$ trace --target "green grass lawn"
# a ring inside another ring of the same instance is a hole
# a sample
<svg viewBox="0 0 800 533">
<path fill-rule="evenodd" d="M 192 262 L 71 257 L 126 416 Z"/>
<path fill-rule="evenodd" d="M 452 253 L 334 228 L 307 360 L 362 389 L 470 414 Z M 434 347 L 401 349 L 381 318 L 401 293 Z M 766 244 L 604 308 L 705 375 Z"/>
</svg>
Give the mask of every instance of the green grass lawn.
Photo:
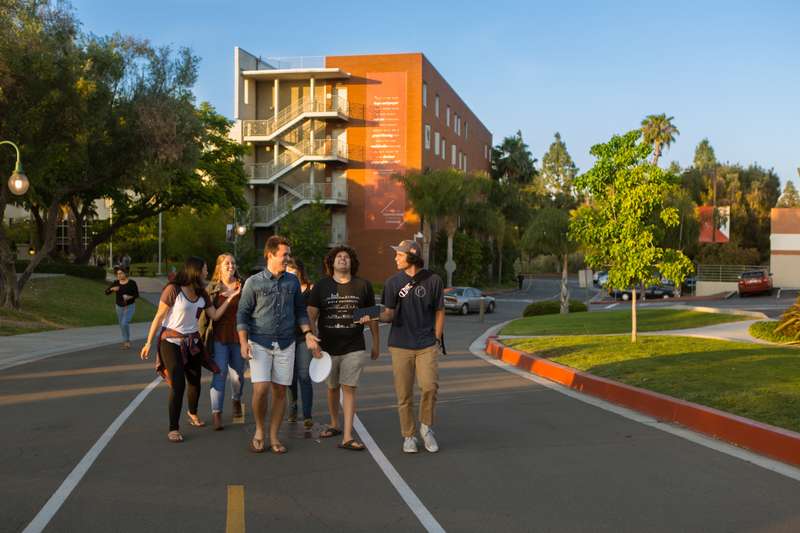
<svg viewBox="0 0 800 533">
<path fill-rule="evenodd" d="M 107 296 L 103 293 L 107 283 L 68 276 L 35 279 L 28 282 L 22 294 L 21 311 L 13 311 L 0 308 L 0 336 L 64 328 L 116 324 L 117 320 L 115 311 L 113 295 Z M 140 297 L 136 302 L 136 307 L 133 322 L 152 320 L 156 307 Z"/>
<path fill-rule="evenodd" d="M 631 323 L 631 310 L 611 311 L 535 316 L 514 320 L 502 329 L 500 335 L 580 335 L 630 333 Z M 748 320 L 748 317 L 683 310 L 663 309 L 646 309 L 638 311 L 638 331 L 642 332 L 693 328 L 736 321 Z"/>
<path fill-rule="evenodd" d="M 795 431 L 800 431 L 800 349 L 684 337 L 660 336 L 640 337 L 637 343 L 632 344 L 627 336 L 593 337 L 589 336 L 506 340 L 508 344 L 571 367 L 638 387 L 654 391 Z"/>
</svg>

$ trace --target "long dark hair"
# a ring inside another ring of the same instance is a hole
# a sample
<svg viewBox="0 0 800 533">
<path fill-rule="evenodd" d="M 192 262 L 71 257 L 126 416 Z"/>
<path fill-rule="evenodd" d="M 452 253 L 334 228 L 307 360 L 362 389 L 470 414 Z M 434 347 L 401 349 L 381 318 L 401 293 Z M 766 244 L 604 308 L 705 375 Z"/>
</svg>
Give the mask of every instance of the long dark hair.
<svg viewBox="0 0 800 533">
<path fill-rule="evenodd" d="M 308 278 L 304 264 L 302 260 L 298 258 L 290 258 L 288 262 L 288 266 L 292 269 L 297 271 L 299 282 L 303 285 L 310 287 L 312 284 L 311 280 Z"/>
<path fill-rule="evenodd" d="M 205 280 L 202 272 L 206 262 L 201 258 L 194 256 L 190 256 L 184 263 L 181 269 L 177 274 L 173 283 L 179 287 L 186 286 L 192 286 L 196 293 L 200 293 L 205 287 Z"/>
</svg>

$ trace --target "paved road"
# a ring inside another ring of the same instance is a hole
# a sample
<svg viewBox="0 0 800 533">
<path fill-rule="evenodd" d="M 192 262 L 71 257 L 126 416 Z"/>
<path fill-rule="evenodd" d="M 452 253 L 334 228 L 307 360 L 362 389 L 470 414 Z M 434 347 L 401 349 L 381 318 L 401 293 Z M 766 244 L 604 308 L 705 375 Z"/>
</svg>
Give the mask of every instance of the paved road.
<svg viewBox="0 0 800 533">
<path fill-rule="evenodd" d="M 433 519 L 427 526 L 457 531 L 800 531 L 797 481 L 582 402 L 487 363 L 468 352 L 468 345 L 490 325 L 518 316 L 531 294 L 505 294 L 497 312 L 481 324 L 476 316 L 447 316 L 447 338 L 450 355 L 442 361 L 437 431 L 442 450 L 439 454 L 402 455 L 389 360 L 385 355 L 368 368 L 361 388 L 359 417 L 378 449 Z M 253 427 L 250 418 L 221 432 L 185 427 L 186 442 L 177 446 L 166 442 L 166 388 L 158 385 L 124 423 L 47 526 L 46 531 L 224 531 L 229 511 L 228 486 L 243 486 L 245 527 L 250 531 L 320 531 L 417 531 L 425 528 L 370 454 L 339 451 L 333 441 L 316 439 L 318 428 L 307 434 L 296 426 L 284 425 L 284 438 L 291 451 L 283 456 L 250 454 L 245 450 Z M 153 380 L 152 367 L 114 346 L 66 354 L 0 371 L 0 401 L 6 417 L 0 459 L 0 514 L 3 531 L 22 531 L 124 408 Z M 318 385 L 314 419 L 324 422 L 323 389 Z M 207 382 L 201 397 L 200 413 L 209 413 Z"/>
</svg>

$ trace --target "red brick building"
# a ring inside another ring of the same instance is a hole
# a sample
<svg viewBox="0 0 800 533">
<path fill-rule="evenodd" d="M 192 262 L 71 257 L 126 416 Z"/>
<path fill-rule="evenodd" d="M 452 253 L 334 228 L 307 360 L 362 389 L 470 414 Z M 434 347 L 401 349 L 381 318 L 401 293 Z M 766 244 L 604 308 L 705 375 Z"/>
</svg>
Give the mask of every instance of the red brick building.
<svg viewBox="0 0 800 533">
<path fill-rule="evenodd" d="M 390 246 L 419 232 L 419 222 L 405 198 L 403 188 L 391 175 L 428 169 L 454 168 L 471 173 L 489 172 L 492 135 L 422 53 L 299 58 L 290 61 L 262 59 L 235 48 L 235 138 L 254 147 L 244 162 L 250 179 L 251 220 L 257 247 L 261 248 L 269 235 L 280 232 L 280 220 L 294 209 L 301 209 L 316 197 L 331 208 L 330 244 L 346 243 L 358 251 L 364 277 L 379 282 L 395 271 Z"/>
</svg>

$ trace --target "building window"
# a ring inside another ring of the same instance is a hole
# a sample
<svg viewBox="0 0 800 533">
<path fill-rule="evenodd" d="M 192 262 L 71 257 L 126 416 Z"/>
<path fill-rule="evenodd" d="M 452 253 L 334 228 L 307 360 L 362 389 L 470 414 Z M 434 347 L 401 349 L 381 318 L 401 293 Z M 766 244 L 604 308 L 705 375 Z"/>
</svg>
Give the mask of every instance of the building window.
<svg viewBox="0 0 800 533">
<path fill-rule="evenodd" d="M 451 123 L 450 117 L 451 113 L 451 109 L 449 105 L 448 105 L 446 109 L 446 125 L 449 127 Z"/>
<path fill-rule="evenodd" d="M 463 170 L 462 163 L 463 159 L 462 158 L 462 152 L 459 151 L 458 154 L 458 168 L 462 170 Z"/>
<path fill-rule="evenodd" d="M 484 155 L 485 159 L 489 160 L 488 153 L 488 146 L 486 145 L 484 145 Z"/>
<path fill-rule="evenodd" d="M 468 139 L 469 130 L 467 121 L 464 121 L 464 127 L 465 135 L 465 139 Z"/>
<path fill-rule="evenodd" d="M 439 117 L 440 113 L 439 111 L 440 107 L 440 98 L 438 94 L 435 97 L 435 116 L 438 117 Z"/>
<path fill-rule="evenodd" d="M 439 156 L 440 152 L 440 134 L 437 130 L 435 133 L 434 131 L 434 154 Z"/>
<path fill-rule="evenodd" d="M 463 159 L 463 168 L 464 172 L 468 172 L 467 165 L 467 156 L 468 155 L 464 154 Z"/>
<path fill-rule="evenodd" d="M 461 134 L 461 117 L 459 116 L 457 116 L 457 132 L 460 137 Z"/>
<path fill-rule="evenodd" d="M 441 156 L 442 160 L 445 160 L 446 158 L 446 142 L 444 138 L 442 138 L 441 143 Z"/>
<path fill-rule="evenodd" d="M 422 99 L 423 107 L 427 107 L 427 83 L 423 81 L 422 92 Z"/>
<path fill-rule="evenodd" d="M 456 160 L 457 148 L 455 144 L 451 144 L 451 165 L 455 166 L 456 164 Z"/>
<path fill-rule="evenodd" d="M 425 148 L 426 150 L 430 150 L 431 138 L 431 126 L 426 124 L 424 128 L 424 140 Z"/>
</svg>

